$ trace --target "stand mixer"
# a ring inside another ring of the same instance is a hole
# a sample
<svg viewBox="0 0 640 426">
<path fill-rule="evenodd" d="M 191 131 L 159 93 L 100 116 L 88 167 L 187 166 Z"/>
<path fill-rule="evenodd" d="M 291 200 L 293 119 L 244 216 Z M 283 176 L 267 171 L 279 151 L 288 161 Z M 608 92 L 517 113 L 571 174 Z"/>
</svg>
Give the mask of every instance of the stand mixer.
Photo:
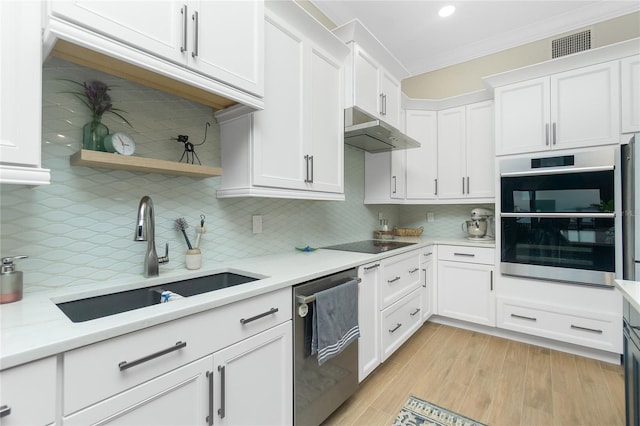
<svg viewBox="0 0 640 426">
<path fill-rule="evenodd" d="M 475 239 L 492 240 L 495 238 L 494 225 L 494 212 L 491 210 L 483 208 L 474 208 L 471 212 L 471 220 L 465 221 L 462 225 L 462 230 L 468 233 L 468 239 Z"/>
</svg>

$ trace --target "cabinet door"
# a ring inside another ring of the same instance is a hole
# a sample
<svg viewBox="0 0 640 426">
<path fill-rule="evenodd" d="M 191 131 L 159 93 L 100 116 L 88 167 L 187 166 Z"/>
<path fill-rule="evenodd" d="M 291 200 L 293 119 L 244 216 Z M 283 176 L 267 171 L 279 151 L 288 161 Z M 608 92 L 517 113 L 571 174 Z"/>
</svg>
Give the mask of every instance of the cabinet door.
<svg viewBox="0 0 640 426">
<path fill-rule="evenodd" d="M 0 5 L 0 47 L 2 54 L 0 58 L 0 162 L 37 168 L 41 166 L 41 118 L 42 104 L 41 25 L 40 20 L 41 2 L 2 1 Z M 28 81 L 28 84 L 16 84 Z"/>
<path fill-rule="evenodd" d="M 0 426 L 23 426 L 52 424 L 55 420 L 56 406 L 56 357 L 51 357 L 7 369 L 0 372 L 0 405 L 11 411 L 0 418 Z"/>
<path fill-rule="evenodd" d="M 594 145 L 613 144 L 618 142 L 620 131 L 619 64 L 618 60 L 562 73 L 551 76 L 551 97 L 552 148 L 577 148 Z"/>
<path fill-rule="evenodd" d="M 495 166 L 495 146 L 493 138 L 494 121 L 493 116 L 493 101 L 488 101 L 467 105 L 466 110 L 466 174 L 467 178 L 465 191 L 468 198 L 486 198 L 495 196 L 494 183 L 496 171 Z"/>
<path fill-rule="evenodd" d="M 188 34 L 190 41 L 187 55 L 190 66 L 207 75 L 260 96 L 264 93 L 263 83 L 264 33 L 264 4 L 262 0 L 239 1 L 218 1 L 191 1 L 187 20 L 189 24 Z M 164 29 L 155 23 L 157 29 Z"/>
<path fill-rule="evenodd" d="M 185 14 L 185 3 L 174 1 L 156 1 L 152 2 L 139 0 L 127 1 L 110 1 L 75 0 L 71 1 L 51 1 L 51 13 L 81 26 L 106 35 L 113 39 L 142 50 L 150 52 L 171 60 L 185 62 L 187 53 L 192 48 L 188 44 L 187 38 L 192 36 L 187 32 L 191 24 L 192 7 L 187 3 Z"/>
<path fill-rule="evenodd" d="M 305 118 L 305 139 L 311 141 L 311 146 L 306 148 L 306 155 L 312 155 L 310 174 L 313 182 L 308 186 L 311 190 L 344 193 L 343 179 L 344 175 L 344 124 L 343 91 L 343 68 L 341 64 L 331 59 L 321 51 L 311 48 L 309 65 L 310 71 L 304 74 L 309 76 L 310 86 L 309 95 L 304 98 L 309 104 Z"/>
<path fill-rule="evenodd" d="M 358 320 L 360 331 L 360 337 L 358 341 L 358 374 L 360 383 L 380 364 L 380 325 L 379 323 L 380 317 L 378 309 L 378 290 L 380 274 L 380 263 L 374 263 L 358 267 L 358 276 L 361 280 L 359 284 L 358 303 Z"/>
<path fill-rule="evenodd" d="M 63 418 L 64 425 L 86 425 L 90 424 L 129 425 L 202 425 L 206 422 L 213 396 L 210 389 L 209 377 L 213 372 L 212 358 L 209 356 L 167 373 L 73 414 Z"/>
<path fill-rule="evenodd" d="M 365 152 L 365 198 L 364 200 L 365 204 L 382 204 L 391 202 L 390 182 L 392 182 L 391 173 L 391 152 L 373 153 Z"/>
<path fill-rule="evenodd" d="M 434 314 L 434 300 L 435 270 L 434 264 L 435 265 L 433 248 L 424 251 L 422 255 L 421 271 L 422 287 L 422 321 L 425 322 Z"/>
<path fill-rule="evenodd" d="M 489 265 L 473 264 L 461 262 L 438 261 L 438 314 L 443 316 L 489 326 L 495 326 L 495 295 L 493 289 L 493 267 Z"/>
<path fill-rule="evenodd" d="M 292 424 L 293 400 L 292 329 L 291 321 L 286 322 L 213 354 L 216 377 L 214 385 L 214 425 L 255 425 L 259 424 L 278 425 Z"/>
<path fill-rule="evenodd" d="M 466 184 L 466 175 L 465 142 L 466 134 L 465 125 L 466 117 L 465 106 L 438 111 L 438 164 L 443 166 L 438 168 L 438 199 L 464 198 Z"/>
<path fill-rule="evenodd" d="M 265 69 L 266 82 L 265 87 L 265 110 L 254 113 L 253 180 L 254 185 L 299 189 L 305 189 L 306 167 L 305 160 L 303 123 L 303 58 L 304 54 L 302 38 L 269 19 L 268 19 L 265 23 L 265 50 L 266 54 Z"/>
<path fill-rule="evenodd" d="M 429 200 L 437 198 L 436 192 L 438 167 L 437 146 L 438 139 L 437 124 L 437 112 L 433 111 L 426 111 L 408 110 L 406 113 L 406 132 L 408 136 L 412 137 L 421 143 L 421 148 L 410 149 L 406 151 L 406 199 L 422 199 Z"/>
<path fill-rule="evenodd" d="M 621 129 L 622 133 L 640 132 L 640 55 L 624 58 L 621 62 Z"/>
<path fill-rule="evenodd" d="M 406 158 L 407 154 L 405 150 L 391 151 L 391 172 L 390 193 L 390 197 L 394 199 L 404 199 L 406 195 Z"/>
<path fill-rule="evenodd" d="M 401 127 L 400 117 L 401 115 L 401 90 L 400 83 L 388 73 L 382 69 L 380 69 L 380 91 L 382 95 L 381 104 L 382 119 L 389 124 L 397 128 Z"/>
<path fill-rule="evenodd" d="M 495 121 L 496 155 L 502 155 L 541 151 L 547 149 L 550 143 L 549 138 L 550 96 L 549 77 L 536 79 L 496 88 L 494 92 L 495 98 Z"/>
<path fill-rule="evenodd" d="M 366 53 L 359 46 L 355 45 L 354 48 L 354 103 L 367 112 L 376 117 L 380 116 L 381 110 L 380 106 L 381 94 L 379 90 L 379 65 Z"/>
</svg>

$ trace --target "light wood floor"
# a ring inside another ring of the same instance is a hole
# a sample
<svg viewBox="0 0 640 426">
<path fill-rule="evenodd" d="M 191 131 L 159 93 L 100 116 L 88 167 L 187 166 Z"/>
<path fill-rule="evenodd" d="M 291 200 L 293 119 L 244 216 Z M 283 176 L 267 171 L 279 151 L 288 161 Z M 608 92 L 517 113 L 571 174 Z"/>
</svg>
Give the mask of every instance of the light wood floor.
<svg viewBox="0 0 640 426">
<path fill-rule="evenodd" d="M 390 425 L 410 394 L 487 424 L 512 426 L 519 425 L 533 426 L 560 425 L 564 426 L 591 425 L 624 425 L 624 367 L 492 336 L 428 322 L 391 357 L 376 369 L 360 386 L 359 390 L 336 411 L 324 424 L 329 425 Z"/>
</svg>

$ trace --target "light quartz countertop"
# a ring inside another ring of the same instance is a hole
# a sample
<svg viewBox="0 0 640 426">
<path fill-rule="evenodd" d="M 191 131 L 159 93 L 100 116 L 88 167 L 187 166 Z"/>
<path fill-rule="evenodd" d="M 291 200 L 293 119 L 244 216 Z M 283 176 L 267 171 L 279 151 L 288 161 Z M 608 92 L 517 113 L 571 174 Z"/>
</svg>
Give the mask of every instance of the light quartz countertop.
<svg viewBox="0 0 640 426">
<path fill-rule="evenodd" d="M 163 273 L 161 268 L 159 277 L 145 278 L 141 275 L 140 281 L 134 285 L 115 281 L 85 287 L 26 293 L 21 301 L 0 305 L 0 369 L 8 368 L 155 325 L 297 284 L 374 261 L 431 245 L 440 244 L 495 248 L 494 242 L 474 242 L 464 238 L 452 239 L 431 239 L 423 237 L 398 238 L 416 244 L 374 255 L 370 254 L 321 249 L 311 252 L 303 252 L 293 249 L 289 252 L 236 260 L 223 264 L 205 264 L 197 271 L 182 270 Z M 191 278 L 215 274 L 221 272 L 233 272 L 254 277 L 259 280 L 237 286 L 189 297 L 172 302 L 159 304 L 80 323 L 74 323 L 57 307 L 56 303 L 138 288 L 143 288 Z"/>
<path fill-rule="evenodd" d="M 617 279 L 614 281 L 616 287 L 620 290 L 624 297 L 636 310 L 640 311 L 640 281 L 636 281 L 622 280 Z"/>
</svg>

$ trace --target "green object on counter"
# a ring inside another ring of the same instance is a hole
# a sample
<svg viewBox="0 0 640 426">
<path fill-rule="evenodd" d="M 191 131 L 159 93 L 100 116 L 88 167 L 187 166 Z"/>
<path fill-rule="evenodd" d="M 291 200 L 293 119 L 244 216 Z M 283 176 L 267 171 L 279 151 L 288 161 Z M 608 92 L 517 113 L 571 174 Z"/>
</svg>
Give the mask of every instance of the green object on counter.
<svg viewBox="0 0 640 426">
<path fill-rule="evenodd" d="M 306 252 L 311 252 L 316 250 L 316 248 L 313 248 L 309 246 L 307 246 L 303 248 L 296 247 L 296 250 Z"/>
</svg>

